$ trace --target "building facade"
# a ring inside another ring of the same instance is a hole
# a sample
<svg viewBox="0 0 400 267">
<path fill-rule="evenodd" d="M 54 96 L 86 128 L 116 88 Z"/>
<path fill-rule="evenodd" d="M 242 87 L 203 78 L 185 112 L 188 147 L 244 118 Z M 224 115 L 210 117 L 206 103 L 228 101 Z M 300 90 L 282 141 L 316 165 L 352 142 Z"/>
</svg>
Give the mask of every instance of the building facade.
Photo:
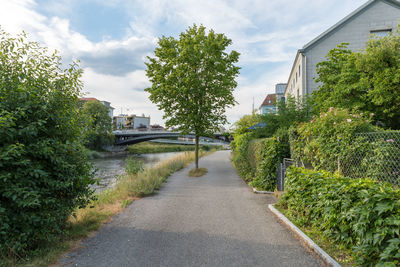
<svg viewBox="0 0 400 267">
<path fill-rule="evenodd" d="M 119 114 L 121 115 L 115 116 L 113 118 L 113 123 L 114 129 L 120 130 L 122 129 L 126 129 L 128 124 L 128 119 L 129 115 L 125 114 Z"/>
<path fill-rule="evenodd" d="M 349 43 L 348 48 L 353 51 L 360 51 L 364 49 L 368 41 L 372 35 L 380 36 L 384 36 L 396 31 L 400 18 L 400 2 L 395 0 L 370 0 L 349 15 L 307 44 L 297 52 L 284 93 L 286 99 L 288 95 L 300 98 L 310 94 L 317 89 L 318 85 L 314 80 L 317 76 L 316 67 L 317 63 L 323 61 L 328 52 L 339 44 L 344 43 Z"/>
<path fill-rule="evenodd" d="M 273 113 L 274 115 L 276 112 L 276 94 L 268 94 L 264 100 L 260 107 L 261 115 L 269 114 Z"/>
<path fill-rule="evenodd" d="M 150 116 L 148 116 L 148 117 L 143 114 L 142 116 L 138 116 L 134 114 L 133 114 L 126 117 L 126 127 L 127 129 L 144 130 L 148 130 L 150 127 Z"/>
<path fill-rule="evenodd" d="M 114 108 L 112 107 L 110 102 L 106 101 L 100 101 L 101 103 L 109 109 L 109 115 L 111 118 L 112 120 L 113 118 L 113 112 Z"/>
<path fill-rule="evenodd" d="M 285 99 L 284 95 L 285 91 L 285 89 L 287 85 L 286 83 L 279 83 L 275 85 L 276 102 L 280 101 L 284 101 Z"/>
</svg>

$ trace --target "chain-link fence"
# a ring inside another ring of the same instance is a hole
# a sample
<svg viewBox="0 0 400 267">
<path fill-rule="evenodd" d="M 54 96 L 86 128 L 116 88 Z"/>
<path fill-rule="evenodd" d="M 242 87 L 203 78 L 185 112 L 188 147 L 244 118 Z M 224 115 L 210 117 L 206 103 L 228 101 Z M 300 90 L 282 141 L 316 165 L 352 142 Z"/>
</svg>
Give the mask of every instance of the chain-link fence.
<svg viewBox="0 0 400 267">
<path fill-rule="evenodd" d="M 338 169 L 343 175 L 354 178 L 370 178 L 391 183 L 394 185 L 400 186 L 400 132 L 391 132 L 387 131 L 385 132 L 381 132 L 363 133 L 357 134 L 351 145 L 344 150 L 345 151 L 338 160 Z"/>
<path fill-rule="evenodd" d="M 277 189 L 278 191 L 282 191 L 284 190 L 284 186 L 286 174 L 286 171 L 289 166 L 295 165 L 297 166 L 295 161 L 292 159 L 284 158 L 282 163 L 278 162 L 277 165 Z"/>
</svg>

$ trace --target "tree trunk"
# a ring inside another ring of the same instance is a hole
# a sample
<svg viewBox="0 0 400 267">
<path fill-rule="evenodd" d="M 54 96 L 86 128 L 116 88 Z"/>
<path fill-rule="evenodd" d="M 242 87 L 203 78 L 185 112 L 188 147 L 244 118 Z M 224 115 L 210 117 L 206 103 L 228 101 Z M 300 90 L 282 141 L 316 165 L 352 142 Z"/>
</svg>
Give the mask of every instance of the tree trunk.
<svg viewBox="0 0 400 267">
<path fill-rule="evenodd" d="M 198 162 L 199 158 L 198 156 L 199 148 L 199 137 L 200 136 L 196 135 L 195 140 L 195 165 L 196 167 L 194 168 L 198 169 Z"/>
</svg>

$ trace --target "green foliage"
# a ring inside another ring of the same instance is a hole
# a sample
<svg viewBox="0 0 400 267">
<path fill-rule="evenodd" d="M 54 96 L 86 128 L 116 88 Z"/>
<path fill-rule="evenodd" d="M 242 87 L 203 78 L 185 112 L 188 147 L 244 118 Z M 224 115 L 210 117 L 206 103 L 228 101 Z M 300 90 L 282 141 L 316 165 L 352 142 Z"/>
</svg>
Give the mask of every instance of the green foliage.
<svg viewBox="0 0 400 267">
<path fill-rule="evenodd" d="M 311 107 L 309 102 L 307 98 L 296 100 L 294 97 L 290 96 L 284 101 L 280 101 L 278 104 L 277 114 L 266 114 L 261 117 L 261 121 L 265 123 L 267 127 L 257 129 L 254 133 L 259 137 L 271 137 L 275 135 L 279 132 L 285 132 L 293 125 L 303 122 L 309 121 L 311 118 Z"/>
<path fill-rule="evenodd" d="M 249 132 L 248 128 L 260 122 L 261 120 L 261 116 L 258 114 L 254 113 L 250 115 L 245 115 L 233 124 L 234 130 L 234 136 L 238 136 L 246 132 Z"/>
<path fill-rule="evenodd" d="M 252 139 L 254 139 L 254 137 L 252 133 L 244 133 L 244 134 L 237 136 L 233 142 L 232 149 L 233 149 L 233 153 L 232 162 L 239 174 L 244 180 L 249 181 L 253 178 L 254 169 L 252 167 L 249 161 L 248 156 L 249 151 L 248 153 L 249 144 Z"/>
<path fill-rule="evenodd" d="M 285 192 L 278 203 L 288 211 L 298 224 L 306 226 L 311 225 L 322 230 L 324 235 L 338 243 L 353 248 L 360 266 L 369 266 L 373 265 L 384 266 L 396 266 L 400 260 L 400 189 L 394 189 L 390 184 L 380 183 L 370 179 L 351 179 L 325 172 L 321 172 L 291 167 L 287 173 L 285 184 Z"/>
<path fill-rule="evenodd" d="M 55 54 L 49 55 L 48 51 L 35 43 L 24 41 L 25 35 L 12 38 L 0 30 L 0 202 L 0 255 L 5 256 L 22 256 L 30 250 L 36 249 L 41 243 L 53 240 L 65 230 L 66 220 L 75 208 L 84 206 L 92 199 L 92 191 L 88 186 L 94 183 L 91 166 L 86 160 L 86 151 L 81 143 L 82 129 L 77 107 L 78 98 L 82 85 L 79 79 L 82 72 L 75 63 L 65 70 L 61 69 L 61 58 Z"/>
<path fill-rule="evenodd" d="M 330 108 L 328 112 L 322 113 L 317 117 L 315 117 L 309 122 L 300 124 L 296 129 L 292 128 L 290 132 L 291 157 L 298 162 L 302 162 L 306 166 L 311 166 L 318 170 L 325 170 L 333 172 L 340 170 L 340 164 L 337 163 L 355 155 L 351 151 L 356 152 L 356 149 L 352 149 L 357 133 L 377 131 L 378 129 L 370 124 L 369 115 L 363 114 L 351 114 L 346 110 Z"/>
<path fill-rule="evenodd" d="M 235 103 L 233 91 L 237 84 L 235 80 L 239 72 L 239 68 L 234 65 L 238 60 L 240 54 L 235 51 L 224 52 L 232 42 L 223 34 L 216 34 L 212 29 L 206 34 L 205 27 L 194 25 L 185 32 L 181 33 L 179 39 L 171 37 L 163 37 L 159 39 L 154 58 L 148 57 L 146 73 L 153 85 L 145 90 L 150 93 L 150 100 L 157 105 L 159 109 L 164 111 L 164 117 L 167 127 L 177 126 L 179 131 L 185 134 L 192 132 L 196 133 L 196 156 L 198 152 L 198 136 L 206 136 L 219 129 L 219 125 L 227 123 L 225 112 L 226 108 L 233 106 Z M 198 157 L 196 157 L 196 167 L 198 167 Z"/>
<path fill-rule="evenodd" d="M 99 101 L 95 100 L 92 100 L 84 103 L 81 110 L 82 114 L 85 119 L 86 123 L 86 135 L 85 137 L 86 141 L 85 145 L 93 149 L 100 149 L 104 145 L 110 144 L 113 140 L 112 129 L 112 120 L 109 114 L 109 109 Z"/>
<path fill-rule="evenodd" d="M 320 83 L 319 90 L 313 92 L 312 101 L 317 112 L 326 111 L 330 106 L 341 108 L 345 108 L 357 113 L 364 112 L 375 113 L 374 121 L 379 123 L 388 128 L 396 129 L 400 129 L 400 95 L 398 92 L 400 85 L 400 37 L 397 33 L 385 37 L 373 38 L 369 41 L 364 52 L 352 52 L 346 48 L 348 44 L 342 44 L 328 53 L 326 60 L 317 65 L 317 72 L 319 76 L 316 81 Z"/>
<path fill-rule="evenodd" d="M 262 140 L 261 150 L 259 149 L 258 161 L 256 167 L 254 179 L 249 183 L 251 186 L 261 190 L 273 191 L 276 186 L 276 182 L 277 166 L 278 162 L 282 162 L 282 159 L 288 155 L 288 149 L 287 140 L 279 140 L 279 138 L 274 137 L 272 138 L 267 138 Z"/>
<path fill-rule="evenodd" d="M 289 153 L 288 139 L 287 135 L 281 134 L 275 137 L 262 139 L 254 139 L 254 135 L 250 133 L 246 133 L 239 136 L 235 139 L 235 149 L 233 153 L 233 164 L 241 177 L 250 182 L 250 186 L 257 188 L 259 190 L 266 190 L 273 191 L 276 186 L 276 181 L 277 163 L 282 161 L 283 158 L 288 157 Z"/>
<path fill-rule="evenodd" d="M 144 170 L 144 162 L 140 160 L 133 158 L 130 157 L 126 159 L 126 161 L 125 170 L 127 174 L 135 174 L 139 172 Z"/>
</svg>

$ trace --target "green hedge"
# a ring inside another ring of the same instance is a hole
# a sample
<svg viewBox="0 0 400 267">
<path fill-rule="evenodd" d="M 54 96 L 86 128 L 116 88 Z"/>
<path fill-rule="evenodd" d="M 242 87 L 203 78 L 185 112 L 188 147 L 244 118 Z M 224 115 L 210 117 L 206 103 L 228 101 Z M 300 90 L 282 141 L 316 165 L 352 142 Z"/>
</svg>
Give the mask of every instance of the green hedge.
<svg viewBox="0 0 400 267">
<path fill-rule="evenodd" d="M 252 178 L 254 171 L 250 163 L 248 155 L 248 150 L 250 142 L 250 141 L 254 139 L 253 135 L 250 133 L 244 133 L 244 134 L 237 136 L 233 142 L 232 143 L 232 147 L 233 151 L 232 160 L 234 166 L 238 172 L 238 173 L 244 180 L 248 181 L 252 180 Z"/>
<path fill-rule="evenodd" d="M 247 133 L 237 137 L 235 141 L 233 156 L 233 163 L 239 174 L 242 178 L 249 182 L 249 185 L 258 189 L 259 190 L 264 190 L 273 191 L 276 186 L 276 179 L 277 163 L 283 160 L 283 158 L 288 156 L 289 152 L 287 137 L 284 136 L 260 139 L 255 139 L 251 133 Z"/>
<path fill-rule="evenodd" d="M 292 167 L 288 170 L 285 185 L 285 192 L 278 203 L 284 208 L 295 218 L 297 223 L 303 226 L 313 226 L 321 229 L 326 236 L 338 243 L 346 245 L 354 250 L 357 259 L 360 265 L 365 266 L 375 265 L 380 266 L 398 266 L 400 259 L 400 189 L 394 189 L 390 184 L 380 183 L 370 179 L 352 179 L 321 171 L 321 172 Z"/>
<path fill-rule="evenodd" d="M 340 166 L 338 162 L 351 161 L 356 156 L 358 149 L 354 147 L 354 144 L 359 142 L 356 137 L 358 133 L 379 131 L 380 129 L 370 124 L 370 114 L 352 114 L 348 111 L 343 109 L 337 109 L 331 108 L 327 113 L 321 113 L 318 117 L 314 117 L 310 122 L 300 124 L 297 128 L 292 127 L 289 131 L 290 141 L 291 158 L 295 159 L 298 162 L 303 162 L 305 166 L 308 166 L 318 170 L 325 170 L 333 172 L 340 170 Z"/>
</svg>

